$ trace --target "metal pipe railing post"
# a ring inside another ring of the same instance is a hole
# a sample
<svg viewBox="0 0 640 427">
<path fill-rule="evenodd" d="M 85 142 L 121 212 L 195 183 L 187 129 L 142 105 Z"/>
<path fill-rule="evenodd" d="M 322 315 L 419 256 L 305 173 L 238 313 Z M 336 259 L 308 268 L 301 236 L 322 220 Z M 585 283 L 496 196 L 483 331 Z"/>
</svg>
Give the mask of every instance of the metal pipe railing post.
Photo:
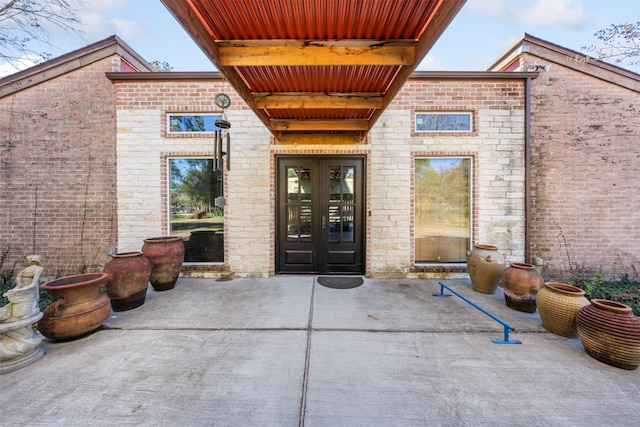
<svg viewBox="0 0 640 427">
<path fill-rule="evenodd" d="M 501 319 L 486 310 L 449 287 L 443 283 L 439 281 L 440 289 L 440 293 L 434 293 L 433 296 L 441 297 L 452 296 L 449 294 L 445 294 L 444 291 L 445 288 L 466 302 L 485 314 L 504 326 L 504 340 L 492 340 L 493 343 L 498 344 L 518 344 L 522 343 L 518 340 L 509 340 L 509 331 L 513 331 L 516 329 Z"/>
</svg>

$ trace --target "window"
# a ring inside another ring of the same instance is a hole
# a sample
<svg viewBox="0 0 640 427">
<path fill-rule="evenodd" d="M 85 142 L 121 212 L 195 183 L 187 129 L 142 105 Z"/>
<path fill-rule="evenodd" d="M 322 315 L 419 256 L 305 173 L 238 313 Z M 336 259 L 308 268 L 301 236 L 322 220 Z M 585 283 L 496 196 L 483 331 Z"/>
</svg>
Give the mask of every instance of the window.
<svg viewBox="0 0 640 427">
<path fill-rule="evenodd" d="M 224 262 L 224 209 L 223 186 L 223 172 L 214 170 L 214 160 L 210 158 L 173 158 L 168 160 L 169 174 L 170 229 L 171 236 L 179 236 L 183 239 L 185 246 L 185 262 Z"/>
<path fill-rule="evenodd" d="M 416 132 L 468 132 L 472 131 L 472 112 L 430 112 L 428 113 L 416 113 Z"/>
<path fill-rule="evenodd" d="M 466 261 L 466 252 L 470 247 L 471 182 L 471 158 L 421 158 L 415 160 L 415 263 L 458 263 Z"/>
<path fill-rule="evenodd" d="M 167 117 L 167 130 L 169 134 L 202 133 L 208 133 L 220 130 L 220 128 L 215 125 L 216 120 L 220 119 L 221 115 L 207 114 L 200 114 L 196 115 L 190 114 L 169 114 Z"/>
</svg>

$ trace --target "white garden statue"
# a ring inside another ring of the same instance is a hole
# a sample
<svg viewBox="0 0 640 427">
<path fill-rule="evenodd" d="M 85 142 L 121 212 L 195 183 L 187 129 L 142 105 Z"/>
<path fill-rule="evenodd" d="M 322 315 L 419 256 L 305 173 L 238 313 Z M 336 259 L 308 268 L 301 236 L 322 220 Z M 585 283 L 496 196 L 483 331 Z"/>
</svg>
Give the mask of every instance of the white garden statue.
<svg viewBox="0 0 640 427">
<path fill-rule="evenodd" d="M 10 301 L 7 305 L 0 308 L 0 374 L 10 372 L 21 368 L 37 360 L 44 355 L 44 350 L 39 347 L 44 337 L 33 326 L 42 316 L 39 306 L 39 285 L 43 269 L 40 255 L 31 255 L 26 258 L 29 265 L 15 277 L 16 286 L 3 295 Z"/>
</svg>

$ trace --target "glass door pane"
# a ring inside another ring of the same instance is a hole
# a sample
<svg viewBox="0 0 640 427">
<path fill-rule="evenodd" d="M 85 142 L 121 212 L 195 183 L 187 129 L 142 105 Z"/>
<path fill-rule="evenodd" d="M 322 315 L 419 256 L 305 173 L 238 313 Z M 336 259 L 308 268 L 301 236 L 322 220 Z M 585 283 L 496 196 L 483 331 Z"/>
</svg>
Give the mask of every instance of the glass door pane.
<svg viewBox="0 0 640 427">
<path fill-rule="evenodd" d="M 354 181 L 355 169 L 352 167 L 340 166 L 328 167 L 329 177 L 329 204 L 328 208 L 329 218 L 329 241 L 333 243 L 338 242 L 354 242 L 354 236 L 353 232 L 354 222 Z"/>
<path fill-rule="evenodd" d="M 286 171 L 287 175 L 287 200 L 285 208 L 287 213 L 287 242 L 311 242 L 312 240 L 312 172 L 311 168 L 305 167 L 287 167 Z"/>
<path fill-rule="evenodd" d="M 415 244 L 416 262 L 465 262 L 470 240 L 470 182 L 471 160 L 467 158 L 428 158 L 424 159 L 416 159 L 415 170 Z"/>
</svg>

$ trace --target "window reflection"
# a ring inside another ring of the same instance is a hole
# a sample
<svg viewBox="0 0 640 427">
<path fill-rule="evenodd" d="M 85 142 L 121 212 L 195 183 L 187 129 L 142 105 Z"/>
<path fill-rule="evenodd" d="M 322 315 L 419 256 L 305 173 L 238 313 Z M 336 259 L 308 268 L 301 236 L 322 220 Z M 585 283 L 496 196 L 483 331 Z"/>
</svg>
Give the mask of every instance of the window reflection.
<svg viewBox="0 0 640 427">
<path fill-rule="evenodd" d="M 430 158 L 426 159 L 416 159 L 415 180 L 415 244 L 416 262 L 465 262 L 470 240 L 470 180 L 471 160 L 467 158 Z"/>
<path fill-rule="evenodd" d="M 354 235 L 353 231 L 354 227 L 354 181 L 355 169 L 352 167 L 341 167 L 338 166 L 329 168 L 329 184 L 330 188 L 329 213 L 329 241 L 333 243 L 346 242 L 354 242 Z"/>
<path fill-rule="evenodd" d="M 303 167 L 287 167 L 287 193 L 288 193 L 286 210 L 287 212 L 287 241 L 292 242 L 312 242 L 312 187 L 311 182 L 312 172 L 311 168 Z"/>
<path fill-rule="evenodd" d="M 224 262 L 224 221 L 223 172 L 214 170 L 213 159 L 201 158 L 175 158 L 169 160 L 170 231 L 172 236 L 180 236 L 185 244 L 185 262 Z"/>
</svg>

